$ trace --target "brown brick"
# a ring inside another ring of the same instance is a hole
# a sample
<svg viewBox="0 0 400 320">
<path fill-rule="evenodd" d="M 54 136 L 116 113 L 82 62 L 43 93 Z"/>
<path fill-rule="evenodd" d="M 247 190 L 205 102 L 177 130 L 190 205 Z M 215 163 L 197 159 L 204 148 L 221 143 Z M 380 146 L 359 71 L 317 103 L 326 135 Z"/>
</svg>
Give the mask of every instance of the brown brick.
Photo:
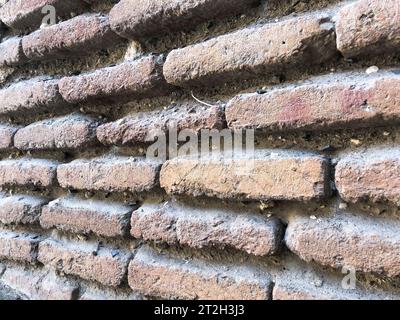
<svg viewBox="0 0 400 320">
<path fill-rule="evenodd" d="M 4 41 L 0 43 L 0 66 L 13 66 L 22 64 L 27 61 L 27 59 L 22 50 L 21 38 L 19 38 L 15 37 Z"/>
<path fill-rule="evenodd" d="M 397 22 L 400 21 L 400 2 L 397 0 L 387 0 L 383 1 L 375 0 L 361 0 L 352 3 L 342 8 L 339 12 L 336 25 L 337 39 L 337 44 L 338 48 L 345 57 L 349 57 L 380 54 L 385 52 L 389 53 L 400 52 L 400 24 Z"/>
<path fill-rule="evenodd" d="M 172 84 L 181 86 L 200 85 L 205 85 L 209 86 L 215 83 L 222 83 L 236 79 L 252 78 L 279 70 L 281 72 L 299 65 L 303 66 L 311 63 L 318 64 L 332 57 L 336 51 L 334 38 L 333 25 L 330 21 L 328 16 L 314 15 L 310 16 L 298 17 L 267 25 L 245 29 L 181 49 L 173 50 L 168 56 L 164 66 L 164 74 L 167 81 Z"/>
<path fill-rule="evenodd" d="M 37 257 L 37 250 L 38 244 L 41 240 L 39 236 L 30 234 L 1 230 L 0 233 L 0 260 L 4 259 L 9 260 L 21 262 L 32 263 L 36 261 Z"/>
<path fill-rule="evenodd" d="M 137 99 L 160 96 L 167 93 L 169 88 L 164 79 L 162 73 L 162 57 L 151 55 L 131 62 L 125 62 L 116 66 L 100 69 L 94 72 L 77 76 L 62 78 L 60 82 L 60 92 L 65 100 L 72 103 L 80 103 L 85 101 L 91 103 L 103 103 L 101 104 L 126 102 L 132 99 Z"/>
<path fill-rule="evenodd" d="M 387 275 L 391 277 L 400 275 L 400 239 L 398 234 L 399 222 L 392 219 L 384 221 L 381 219 L 354 215 L 340 212 L 340 214 L 329 217 L 324 217 L 314 220 L 307 217 L 292 218 L 289 222 L 285 237 L 288 248 L 302 259 L 308 262 L 314 261 L 320 264 L 334 268 L 351 267 L 357 271 Z"/>
<path fill-rule="evenodd" d="M 400 114 L 396 107 L 400 100 L 400 76 L 390 71 L 368 76 L 357 74 L 342 74 L 314 79 L 311 83 L 306 84 L 292 85 L 279 89 L 273 89 L 264 94 L 246 94 L 238 95 L 229 102 L 226 108 L 226 115 L 228 126 L 235 129 L 244 128 L 263 129 L 267 131 L 293 130 L 297 129 L 308 130 L 321 130 L 378 126 L 398 122 L 400 118 Z"/>
<path fill-rule="evenodd" d="M 196 260 L 185 261 L 175 257 L 159 254 L 147 248 L 142 247 L 131 262 L 128 271 L 128 281 L 131 288 L 136 291 L 145 295 L 170 299 L 229 300 L 262 300 L 269 299 L 271 295 L 272 285 L 271 280 L 269 275 L 261 271 L 245 266 L 229 265 L 229 267 L 220 263 Z"/>
<path fill-rule="evenodd" d="M 14 136 L 15 134 L 18 129 L 18 127 L 12 125 L 4 124 L 0 124 L 0 150 L 7 150 L 13 147 L 13 142 Z"/>
<path fill-rule="evenodd" d="M 323 197 L 329 194 L 327 179 L 328 165 L 325 159 L 319 156 L 281 150 L 269 151 L 255 151 L 254 157 L 239 156 L 217 157 L 208 157 L 204 156 L 193 158 L 183 157 L 170 160 L 163 165 L 160 175 L 161 186 L 170 194 L 188 194 L 194 196 L 213 196 L 221 198 L 256 200 L 306 200 Z"/>
<path fill-rule="evenodd" d="M 59 110 L 64 111 L 67 104 L 62 98 L 58 90 L 58 80 L 53 80 L 31 79 L 33 80 L 22 81 L 0 90 L 0 115 L 8 114 L 11 115 L 23 115 L 23 116 L 46 112 L 53 112 Z"/>
<path fill-rule="evenodd" d="M 198 0 L 192 1 L 178 0 L 147 2 L 149 1 L 123 0 L 114 6 L 110 13 L 110 22 L 113 30 L 122 36 L 132 39 L 142 38 L 148 36 L 158 36 L 166 34 L 171 31 L 180 31 L 183 29 L 192 27 L 202 22 L 217 18 L 240 13 L 252 5 L 258 2 L 258 0 Z"/>
<path fill-rule="evenodd" d="M 123 236 L 127 231 L 132 208 L 121 204 L 98 201 L 87 201 L 71 198 L 62 198 L 51 202 L 43 208 L 40 220 L 41 226 L 46 229 L 54 227 L 58 229 L 78 233 L 94 233 L 100 236 L 112 237 Z"/>
<path fill-rule="evenodd" d="M 111 31 L 107 16 L 99 14 L 85 14 L 55 25 L 43 28 L 22 38 L 23 51 L 28 58 L 34 60 L 46 60 L 64 58 L 68 58 L 72 56 L 80 56 L 90 54 L 102 49 L 108 48 L 118 43 L 120 39 L 115 33 Z"/>
<path fill-rule="evenodd" d="M 24 186 L 29 186 L 48 187 L 53 185 L 56 180 L 56 174 L 57 162 L 41 159 L 22 158 L 17 160 L 6 160 L 0 161 L 0 185 L 6 185 L 13 186 L 17 185 Z"/>
<path fill-rule="evenodd" d="M 97 158 L 89 160 L 76 160 L 70 163 L 59 166 L 57 172 L 58 180 L 61 186 L 67 188 L 90 190 L 117 191 L 118 192 L 127 191 L 136 192 L 149 191 L 158 185 L 158 173 L 161 165 L 153 161 L 148 161 L 143 158 L 115 157 L 108 157 L 106 158 Z"/>
<path fill-rule="evenodd" d="M 337 188 L 341 197 L 347 201 L 352 202 L 356 202 L 364 200 L 369 200 L 374 202 L 381 201 L 388 201 L 393 202 L 398 205 L 400 204 L 400 150 L 392 147 L 387 149 L 373 149 L 357 154 L 351 154 L 341 159 L 336 168 L 335 180 Z"/>
<path fill-rule="evenodd" d="M 75 275 L 87 280 L 96 281 L 107 286 L 116 286 L 120 285 L 126 273 L 128 263 L 129 255 L 117 250 L 111 250 L 101 247 L 96 244 L 92 245 L 88 243 L 63 243 L 53 240 L 48 239 L 40 243 L 39 250 L 38 260 L 44 264 L 52 267 L 66 274 Z"/>
<path fill-rule="evenodd" d="M 15 196 L 5 197 L 0 199 L 0 222 L 4 224 L 32 224 L 38 221 L 41 211 L 42 206 L 47 202 L 45 199 L 37 197 L 25 195 L 13 195 Z"/>
<path fill-rule="evenodd" d="M 26 127 L 19 130 L 14 137 L 14 143 L 15 147 L 21 150 L 56 149 L 81 149 L 85 147 L 92 146 L 96 143 L 96 129 L 98 122 L 93 118 L 86 116 L 77 114 L 73 114 L 65 117 L 50 119 L 34 123 Z"/>
<path fill-rule="evenodd" d="M 206 107 L 198 105 L 182 105 L 178 106 L 171 106 L 165 110 L 146 113 L 142 113 L 100 126 L 97 130 L 97 137 L 104 145 L 126 145 L 140 143 L 153 142 L 159 133 L 168 134 L 169 130 L 177 129 L 178 133 L 182 130 L 189 129 L 198 134 L 203 129 L 222 129 L 224 126 L 224 113 L 221 107 L 217 106 L 213 107 Z"/>
<path fill-rule="evenodd" d="M 23 31 L 36 29 L 40 27 L 43 19 L 47 13 L 42 14 L 42 8 L 47 5 L 55 6 L 57 17 L 68 18 L 72 12 L 79 12 L 85 7 L 83 2 L 80 0 L 8 0 L 0 9 L 0 19 L 3 23 L 12 28 Z"/>
<path fill-rule="evenodd" d="M 165 242 L 172 245 L 180 244 L 196 248 L 215 247 L 223 248 L 227 246 L 242 250 L 255 255 L 268 255 L 276 252 L 280 249 L 283 227 L 277 218 L 265 218 L 256 214 L 231 212 L 221 209 L 208 209 L 191 207 L 181 204 L 168 202 L 163 204 L 147 204 L 133 212 L 131 222 L 131 233 L 134 237 L 146 240 Z"/>
</svg>

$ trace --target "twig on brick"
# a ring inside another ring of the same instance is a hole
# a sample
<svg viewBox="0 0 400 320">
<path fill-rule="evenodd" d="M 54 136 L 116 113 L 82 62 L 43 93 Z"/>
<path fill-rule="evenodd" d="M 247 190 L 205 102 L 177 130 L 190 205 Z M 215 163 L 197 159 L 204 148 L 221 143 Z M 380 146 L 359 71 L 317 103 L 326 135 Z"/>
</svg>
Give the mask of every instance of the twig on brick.
<svg viewBox="0 0 400 320">
<path fill-rule="evenodd" d="M 193 98 L 194 99 L 198 102 L 204 105 L 211 107 L 215 107 L 216 106 L 207 103 L 203 101 L 202 101 L 194 96 L 193 91 L 191 91 L 191 94 Z"/>
</svg>

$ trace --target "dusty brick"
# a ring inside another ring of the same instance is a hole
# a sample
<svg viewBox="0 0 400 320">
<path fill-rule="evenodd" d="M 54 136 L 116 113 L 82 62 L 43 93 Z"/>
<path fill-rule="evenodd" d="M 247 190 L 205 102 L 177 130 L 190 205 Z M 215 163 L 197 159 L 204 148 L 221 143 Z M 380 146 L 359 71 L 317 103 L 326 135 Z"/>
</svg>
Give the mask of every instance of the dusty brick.
<svg viewBox="0 0 400 320">
<path fill-rule="evenodd" d="M 111 203 L 99 201 L 86 201 L 76 198 L 62 198 L 51 202 L 43 208 L 40 220 L 41 226 L 46 229 L 54 227 L 58 229 L 78 233 L 83 233 L 87 234 L 92 232 L 100 236 L 113 237 L 121 236 L 125 235 L 128 228 L 130 216 L 132 211 L 131 207 L 115 203 Z"/>
<path fill-rule="evenodd" d="M 93 118 L 78 114 L 74 114 L 65 117 L 50 119 L 34 123 L 26 127 L 19 130 L 14 137 L 14 143 L 15 147 L 21 150 L 56 149 L 81 149 L 85 147 L 93 146 L 96 142 L 96 129 L 98 122 Z"/>
<path fill-rule="evenodd" d="M 364 200 L 369 200 L 374 202 L 383 201 L 390 201 L 400 206 L 400 150 L 396 148 L 388 148 L 386 149 L 371 149 L 361 153 L 348 155 L 340 160 L 336 167 L 335 182 L 340 195 L 345 200 L 351 202 L 356 202 Z"/>
<path fill-rule="evenodd" d="M 57 162 L 48 160 L 27 158 L 24 158 L 16 160 L 6 160 L 0 161 L 0 185 L 6 185 L 13 186 L 17 185 L 24 186 L 29 186 L 48 187 L 53 185 L 56 180 L 56 174 Z"/>
<path fill-rule="evenodd" d="M 351 57 L 385 53 L 383 52 L 392 53 L 400 51 L 400 24 L 397 22 L 400 21 L 400 2 L 397 0 L 387 0 L 383 1 L 375 0 L 361 0 L 352 3 L 344 7 L 339 11 L 336 24 L 337 42 L 338 48 L 345 57 Z"/>
<path fill-rule="evenodd" d="M 179 106 L 172 106 L 165 110 L 152 112 L 142 113 L 100 126 L 97 130 L 97 136 L 100 142 L 106 145 L 128 145 L 138 143 L 154 142 L 156 136 L 161 133 L 168 134 L 169 130 L 177 130 L 178 134 L 182 130 L 189 129 L 198 134 L 203 129 L 222 129 L 224 126 L 224 113 L 222 108 L 218 106 L 214 107 L 206 107 L 198 105 L 181 105 Z"/>
<path fill-rule="evenodd" d="M 23 37 L 22 41 L 23 51 L 28 58 L 34 60 L 46 60 L 64 58 L 68 58 L 72 56 L 80 56 L 93 53 L 101 49 L 105 49 L 117 44 L 121 40 L 115 33 L 111 31 L 107 16 L 99 14 L 85 14 L 55 25 L 44 28 Z"/>
<path fill-rule="evenodd" d="M 32 30 L 39 28 L 45 15 L 41 11 L 44 6 L 49 5 L 55 7 L 57 16 L 58 17 L 66 18 L 70 16 L 72 12 L 79 12 L 85 8 L 84 2 L 80 0 L 8 0 L 0 9 L 0 20 L 6 25 L 14 29 L 21 30 L 21 31 Z"/>
<path fill-rule="evenodd" d="M 179 157 L 168 161 L 163 165 L 160 175 L 161 186 L 170 194 L 188 194 L 194 196 L 214 196 L 219 198 L 257 200 L 306 200 L 323 197 L 329 194 L 329 190 L 327 178 L 328 164 L 325 159 L 317 155 L 280 150 L 270 151 L 255 151 L 254 157 L 240 156 L 216 157 L 218 156 L 209 157 L 203 156 L 194 158 L 186 157 Z"/>
<path fill-rule="evenodd" d="M 14 261 L 30 263 L 34 263 L 37 258 L 37 254 L 38 244 L 41 240 L 39 236 L 30 234 L 23 233 L 19 233 L 11 231 L 2 230 L 0 233 L 0 260 L 10 260 Z"/>
<path fill-rule="evenodd" d="M 226 108 L 226 117 L 229 127 L 234 129 L 245 128 L 261 129 L 269 131 L 293 130 L 297 129 L 308 130 L 322 130 L 378 126 L 398 122 L 400 118 L 400 114 L 396 106 L 400 103 L 400 76 L 394 72 L 390 71 L 368 76 L 359 74 L 347 73 L 314 79 L 311 83 L 305 84 L 292 85 L 279 89 L 274 89 L 264 94 L 245 94 L 239 95 L 230 100 Z"/>
<path fill-rule="evenodd" d="M 95 289 L 89 288 L 91 289 L 86 289 L 86 291 L 81 295 L 80 300 L 93 301 L 93 300 L 98 301 L 96 300 L 106 301 L 110 300 L 112 301 L 135 300 L 142 300 L 141 296 L 137 294 L 132 292 L 133 291 L 128 292 L 125 290 L 113 289 L 107 288 Z"/>
<path fill-rule="evenodd" d="M 0 43 L 0 66 L 13 66 L 22 64 L 27 61 L 27 59 L 22 50 L 21 38 L 11 38 Z"/>
<path fill-rule="evenodd" d="M 272 287 L 270 276 L 265 273 L 247 266 L 230 265 L 229 271 L 224 264 L 213 262 L 208 262 L 197 260 L 186 261 L 172 256 L 162 255 L 150 250 L 149 248 L 142 247 L 131 262 L 128 269 L 128 281 L 131 288 L 136 291 L 145 295 L 168 299 L 231 300 L 264 300 L 270 298 Z"/>
<path fill-rule="evenodd" d="M 172 84 L 181 86 L 202 85 L 210 86 L 215 83 L 222 83 L 236 79 L 242 79 L 257 77 L 277 70 L 282 71 L 299 65 L 303 66 L 312 63 L 320 63 L 332 57 L 336 51 L 334 38 L 333 25 L 330 21 L 328 16 L 322 15 L 313 15 L 293 18 L 276 23 L 269 24 L 259 27 L 249 28 L 215 38 L 202 43 L 171 51 L 164 65 L 164 74 L 167 81 Z"/>
<path fill-rule="evenodd" d="M 111 250 L 101 247 L 96 244 L 92 245 L 88 243 L 63 243 L 53 240 L 47 239 L 39 244 L 39 249 L 38 260 L 44 264 L 53 267 L 53 268 L 66 274 L 75 275 L 87 280 L 96 281 L 107 286 L 119 286 L 126 274 L 129 257 L 129 255 L 117 250 Z"/>
<path fill-rule="evenodd" d="M 320 264 L 334 268 L 351 267 L 357 271 L 387 275 L 391 277 L 400 275 L 400 238 L 398 234 L 399 222 L 392 219 L 385 221 L 381 219 L 354 215 L 340 212 L 340 214 L 315 220 L 305 217 L 292 218 L 289 222 L 285 237 L 288 248 L 306 262 L 314 261 Z"/>
<path fill-rule="evenodd" d="M 211 247 L 215 246 L 220 248 L 231 247 L 256 255 L 267 255 L 275 253 L 279 250 L 283 233 L 283 226 L 277 218 L 265 218 L 257 214 L 230 212 L 226 210 L 196 208 L 169 202 L 162 204 L 147 204 L 133 212 L 131 220 L 131 233 L 134 237 L 148 240 L 166 242 L 172 245 L 181 244 L 196 248 Z"/>
<path fill-rule="evenodd" d="M 162 74 L 162 68 L 163 60 L 162 56 L 157 56 L 151 55 L 131 62 L 125 62 L 116 66 L 99 69 L 94 72 L 71 77 L 62 78 L 60 81 L 60 91 L 64 99 L 69 102 L 74 103 L 86 102 L 93 103 L 117 103 L 126 102 L 132 99 L 137 99 L 160 96 L 168 93 L 169 86 L 166 83 Z"/>
<path fill-rule="evenodd" d="M 23 116 L 46 112 L 55 112 L 58 110 L 64 111 L 67 104 L 62 98 L 58 90 L 58 80 L 53 80 L 31 79 L 33 80 L 22 81 L 0 90 L 0 114 L 2 115 L 6 114 L 11 115 L 25 115 Z"/>
<path fill-rule="evenodd" d="M 0 124 L 0 150 L 7 150 L 13 147 L 13 142 L 14 136 L 15 134 L 18 129 L 18 127 L 12 125 L 4 124 Z"/>
<path fill-rule="evenodd" d="M 67 188 L 90 190 L 117 191 L 118 192 L 126 191 L 137 192 L 149 191 L 158 185 L 158 175 L 161 165 L 153 161 L 142 158 L 120 157 L 108 157 L 104 158 L 97 158 L 89 160 L 76 160 L 70 163 L 58 166 L 57 174 L 58 180 L 61 186 Z"/>
<path fill-rule="evenodd" d="M 0 222 L 4 224 L 32 224 L 38 221 L 41 211 L 42 206 L 47 203 L 46 199 L 32 196 L 24 195 L 16 195 L 8 197 L 0 198 Z"/>
<path fill-rule="evenodd" d="M 180 31 L 185 28 L 190 28 L 202 22 L 210 20 L 219 17 L 223 17 L 243 12 L 247 8 L 254 4 L 258 3 L 258 0 L 198 0 L 194 1 L 176 0 L 149 2 L 145 0 L 122 0 L 114 6 L 110 13 L 110 22 L 113 30 L 122 36 L 132 39 L 142 38 L 148 36 L 158 36 L 173 31 Z"/>
</svg>

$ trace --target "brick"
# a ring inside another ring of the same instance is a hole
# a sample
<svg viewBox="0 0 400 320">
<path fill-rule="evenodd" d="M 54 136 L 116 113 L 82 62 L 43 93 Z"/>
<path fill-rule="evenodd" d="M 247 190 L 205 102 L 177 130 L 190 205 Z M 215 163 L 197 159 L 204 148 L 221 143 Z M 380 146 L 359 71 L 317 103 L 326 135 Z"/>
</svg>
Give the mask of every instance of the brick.
<svg viewBox="0 0 400 320">
<path fill-rule="evenodd" d="M 281 150 L 270 151 L 269 150 L 255 151 L 254 156 L 222 156 L 179 157 L 168 161 L 163 165 L 160 175 L 161 186 L 170 194 L 186 194 L 194 196 L 214 196 L 222 199 L 273 200 L 306 200 L 323 197 L 329 194 L 329 189 L 327 180 L 328 162 L 322 157 L 311 154 L 306 154 Z"/>
<path fill-rule="evenodd" d="M 337 46 L 345 57 L 351 57 L 373 55 L 387 52 L 390 53 L 400 52 L 400 25 L 398 22 L 400 19 L 400 3 L 396 0 L 387 0 L 383 1 L 371 0 L 361 0 L 352 3 L 344 7 L 340 10 L 336 19 Z"/>
<path fill-rule="evenodd" d="M 86 201 L 76 198 L 62 198 L 51 202 L 43 208 L 40 220 L 41 226 L 46 229 L 55 227 L 58 229 L 75 233 L 82 233 L 86 234 L 93 233 L 100 236 L 111 237 L 116 237 L 126 235 L 132 208 L 128 206 L 115 203 L 111 203 L 100 201 Z"/>
<path fill-rule="evenodd" d="M 165 34 L 171 31 L 180 31 L 183 29 L 192 27 L 202 22 L 221 17 L 237 14 L 242 12 L 252 5 L 259 2 L 256 0 L 202 0 L 190 1 L 180 0 L 160 1 L 149 3 L 148 1 L 122 0 L 113 7 L 110 13 L 110 20 L 113 30 L 122 36 L 131 39 L 142 38 L 148 36 L 157 36 Z"/>
<path fill-rule="evenodd" d="M 226 109 L 226 117 L 229 127 L 235 129 L 247 128 L 260 129 L 265 131 L 302 130 L 323 130 L 380 126 L 398 122 L 400 118 L 400 114 L 396 107 L 400 102 L 400 76 L 394 72 L 388 71 L 369 76 L 359 74 L 347 73 L 314 79 L 306 84 L 291 85 L 278 89 L 272 89 L 264 94 L 246 94 L 238 95 L 228 102 Z"/>
<path fill-rule="evenodd" d="M 106 49 L 120 42 L 120 38 L 111 30 L 108 20 L 108 16 L 97 14 L 85 14 L 55 25 L 43 28 L 22 38 L 23 51 L 28 58 L 34 60 L 46 60 L 66 58 L 73 56 L 79 56 L 91 54 L 102 49 Z"/>
<path fill-rule="evenodd" d="M 6 160 L 0 161 L 0 185 L 13 186 L 27 186 L 48 187 L 53 185 L 56 180 L 56 174 L 57 162 L 49 160 L 25 158 L 15 160 Z"/>
<path fill-rule="evenodd" d="M 47 150 L 56 149 L 81 149 L 85 147 L 94 146 L 97 140 L 96 135 L 96 129 L 98 122 L 93 118 L 78 114 L 73 114 L 68 116 L 37 122 L 19 130 L 14 137 L 14 143 L 15 147 L 21 150 L 39 150 L 43 149 Z"/>
<path fill-rule="evenodd" d="M 108 289 L 103 288 L 97 289 L 89 288 L 81 295 L 80 300 L 91 301 L 95 301 L 99 300 L 104 301 L 109 301 L 109 300 L 113 301 L 136 300 L 142 300 L 142 299 L 138 294 L 131 292 L 133 291 L 127 292 L 125 290 L 121 290 L 115 289 L 114 290 L 107 288 Z"/>
<path fill-rule="evenodd" d="M 37 252 L 38 244 L 41 240 L 39 236 L 31 234 L 24 233 L 20 233 L 9 231 L 2 230 L 0 233 L 0 260 L 8 260 L 15 261 L 19 262 L 32 263 L 36 262 L 37 256 Z"/>
<path fill-rule="evenodd" d="M 369 273 L 382 274 L 392 277 L 400 275 L 400 257 L 399 253 L 400 245 L 400 239 L 398 233 L 399 222 L 392 219 L 385 221 L 381 219 L 354 215 L 350 213 L 340 212 L 340 214 L 315 220 L 305 217 L 298 217 L 290 220 L 286 231 L 285 239 L 287 247 L 301 258 L 307 262 L 315 261 L 317 263 L 339 269 L 343 267 L 351 267 L 357 271 Z"/>
<path fill-rule="evenodd" d="M 23 52 L 22 47 L 21 38 L 16 37 L 4 41 L 0 43 L 0 66 L 14 66 L 19 65 L 25 63 L 27 59 Z"/>
<path fill-rule="evenodd" d="M 33 224 L 38 222 L 41 211 L 42 206 L 48 202 L 43 198 L 25 195 L 13 195 L 15 196 L 5 197 L 0 199 L 0 222 L 7 225 L 10 224 Z"/>
<path fill-rule="evenodd" d="M 333 26 L 328 16 L 322 15 L 307 16 L 292 18 L 284 21 L 246 29 L 209 40 L 205 42 L 174 50 L 170 52 L 164 66 L 164 74 L 167 82 L 180 86 L 204 85 L 208 86 L 237 79 L 244 79 L 258 77 L 267 73 L 287 70 L 297 66 L 303 66 L 311 63 L 318 64 L 331 58 L 336 52 L 334 37 Z"/>
<path fill-rule="evenodd" d="M 210 107 L 206 107 L 198 105 L 181 105 L 179 106 L 171 106 L 165 110 L 139 114 L 134 116 L 130 116 L 111 123 L 104 124 L 97 129 L 97 136 L 100 142 L 106 145 L 131 145 L 137 143 L 153 142 L 156 136 L 162 133 L 167 135 L 170 130 L 177 130 L 178 133 L 183 130 L 189 129 L 198 134 L 203 129 L 222 129 L 224 126 L 224 114 L 223 110 L 220 106 Z"/>
<path fill-rule="evenodd" d="M 132 99 L 139 99 L 159 96 L 168 93 L 168 86 L 165 81 L 162 74 L 162 66 L 163 60 L 161 56 L 150 55 L 131 62 L 125 62 L 116 66 L 99 69 L 94 72 L 76 76 L 62 78 L 60 81 L 60 91 L 64 99 L 71 103 L 79 103 L 83 102 L 94 103 L 117 103 L 126 102 Z"/>
<path fill-rule="evenodd" d="M 42 8 L 47 5 L 55 6 L 57 17 L 68 18 L 72 12 L 78 12 L 84 9 L 85 7 L 84 3 L 80 0 L 10 0 L 0 8 L 0 20 L 10 28 L 22 31 L 33 30 L 40 27 L 43 19 L 48 12 L 42 14 Z"/>
<path fill-rule="evenodd" d="M 221 209 L 208 209 L 191 207 L 169 202 L 162 204 L 147 204 L 133 212 L 131 222 L 131 233 L 133 237 L 160 242 L 165 242 L 171 245 L 186 245 L 194 248 L 213 247 L 223 248 L 227 246 L 256 255 L 268 255 L 276 253 L 280 247 L 284 228 L 277 218 L 266 218 L 256 214 L 231 212 Z"/>
<path fill-rule="evenodd" d="M 350 154 L 342 158 L 336 166 L 335 180 L 337 188 L 341 197 L 347 201 L 352 202 L 356 202 L 364 200 L 369 200 L 374 202 L 383 201 L 388 201 L 393 202 L 398 205 L 400 204 L 399 195 L 400 197 L 400 151 L 396 148 L 389 148 L 385 149 L 371 149 L 359 154 Z"/>
<path fill-rule="evenodd" d="M 14 136 L 16 132 L 18 129 L 18 127 L 12 125 L 6 124 L 0 124 L 0 150 L 7 150 L 12 148 L 13 146 L 13 142 Z"/>
<path fill-rule="evenodd" d="M 87 280 L 96 281 L 104 285 L 114 287 L 120 285 L 126 274 L 127 267 L 128 263 L 129 255 L 117 250 L 110 250 L 99 246 L 86 243 L 79 244 L 75 243 L 63 243 L 53 240 L 48 239 L 39 244 L 39 252 L 38 259 L 40 262 L 66 274 L 75 275 Z"/>
<path fill-rule="evenodd" d="M 142 158 L 122 157 L 107 157 L 105 158 L 98 158 L 87 160 L 76 160 L 70 163 L 58 166 L 57 174 L 58 180 L 60 185 L 65 188 L 71 188 L 81 190 L 92 190 L 113 191 L 120 192 L 125 191 L 138 192 L 149 191 L 158 185 L 158 175 L 161 165 L 153 161 Z"/>
<path fill-rule="evenodd" d="M 0 90 L 0 115 L 23 115 L 23 116 L 46 112 L 54 112 L 58 110 L 64 111 L 67 104 L 62 98 L 58 90 L 58 80 L 45 80 L 38 78 L 25 81 L 22 81 Z"/>
</svg>

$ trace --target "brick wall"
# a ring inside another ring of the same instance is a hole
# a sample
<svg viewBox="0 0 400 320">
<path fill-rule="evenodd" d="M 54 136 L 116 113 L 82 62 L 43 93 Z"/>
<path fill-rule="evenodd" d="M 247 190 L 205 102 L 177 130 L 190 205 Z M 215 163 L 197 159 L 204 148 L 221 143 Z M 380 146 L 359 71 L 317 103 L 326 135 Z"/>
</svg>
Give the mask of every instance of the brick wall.
<svg viewBox="0 0 400 320">
<path fill-rule="evenodd" d="M 400 23 L 400 0 L 301 0 L 195 0 L 119 0 L 0 0 L 0 285 L 1 297 L 28 299 L 356 299 L 400 299 L 400 146 Z M 207 129 L 216 132 L 245 132 L 254 134 L 255 152 L 242 154 L 225 144 L 218 153 L 201 134 Z M 213 155 L 196 157 L 170 151 L 184 147 L 185 140 L 175 141 L 170 133 L 175 130 L 177 134 L 188 131 Z M 56 10 L 56 25 L 44 25 L 42 8 L 48 4 Z M 149 155 L 158 141 L 158 157 Z M 165 157 L 159 156 L 165 142 Z"/>
</svg>

